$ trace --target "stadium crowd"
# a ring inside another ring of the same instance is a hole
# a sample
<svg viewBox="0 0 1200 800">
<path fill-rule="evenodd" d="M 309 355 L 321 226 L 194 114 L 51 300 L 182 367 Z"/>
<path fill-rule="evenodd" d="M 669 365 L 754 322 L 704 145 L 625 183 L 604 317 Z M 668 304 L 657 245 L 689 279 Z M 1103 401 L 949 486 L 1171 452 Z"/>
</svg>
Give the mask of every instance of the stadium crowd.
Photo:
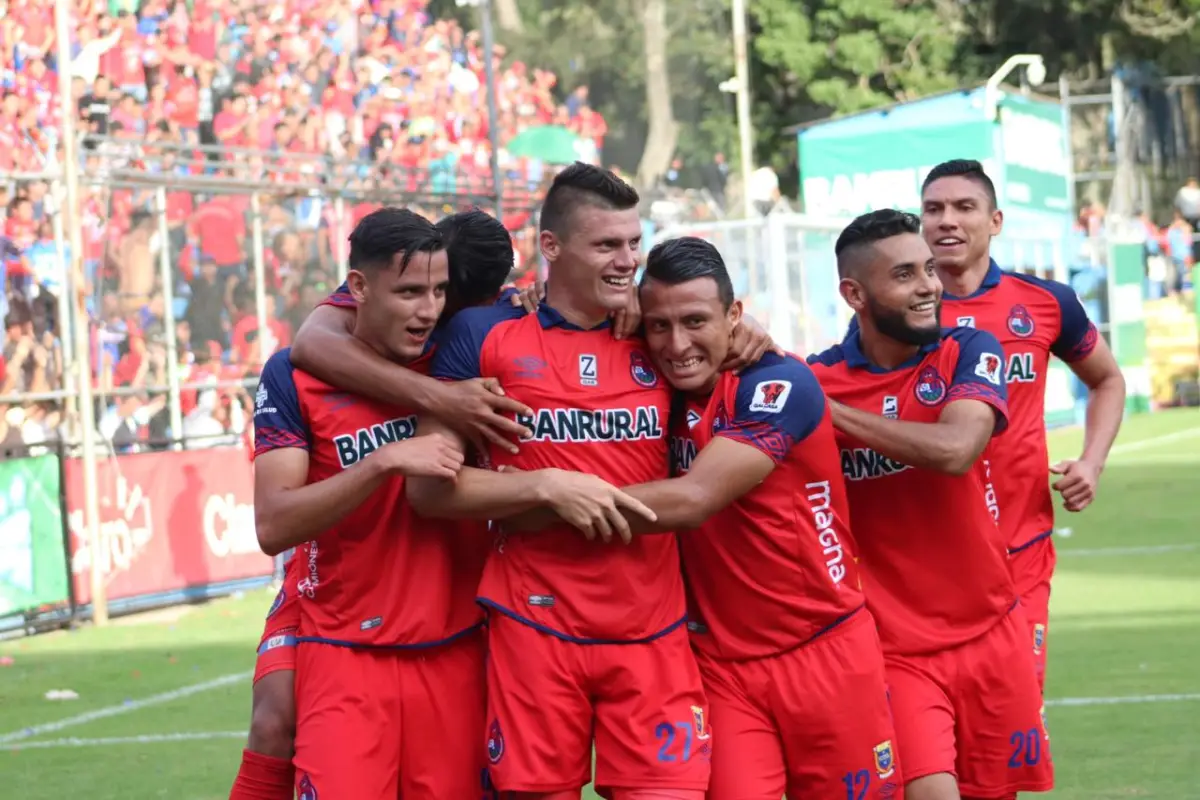
<svg viewBox="0 0 1200 800">
<path fill-rule="evenodd" d="M 165 302 L 158 257 L 164 247 L 171 258 L 180 380 L 190 384 L 255 376 L 260 365 L 249 186 L 280 188 L 260 196 L 268 299 L 267 354 L 285 344 L 316 301 L 334 288 L 345 237 L 358 220 L 385 202 L 404 204 L 432 219 L 463 205 L 491 205 L 491 140 L 484 100 L 485 56 L 477 33 L 429 16 L 424 0 L 339 0 L 321 5 L 295 0 L 267 5 L 242 0 L 74 3 L 71 73 L 82 149 L 82 259 L 91 312 L 95 388 L 125 390 L 100 408 L 101 430 L 119 452 L 168 435 L 164 395 L 146 389 L 166 386 Z M 0 106 L 0 213 L 4 216 L 1 315 L 6 321 L 0 396 L 63 389 L 57 303 L 66 281 L 52 223 L 56 200 L 44 176 L 63 161 L 52 2 L 13 3 L 0 23 L 0 83 L 5 91 Z M 586 145 L 584 157 L 598 158 L 607 125 L 589 105 L 586 85 L 561 93 L 555 75 L 512 60 L 501 45 L 494 52 L 500 143 L 536 125 L 568 126 Z M 537 260 L 530 212 L 555 167 L 500 150 L 505 208 L 521 281 Z M 240 433 L 249 399 L 241 387 L 223 386 L 219 392 L 183 392 L 184 433 L 218 430 Z M 53 436 L 60 420 L 56 402 L 8 407 L 0 426 L 0 450 L 34 444 Z M 168 237 L 160 241 L 154 188 L 136 184 L 137 176 L 177 177 L 166 197 Z M 332 198 L 334 188 L 346 199 L 342 218 Z M 237 181 L 242 193 L 212 191 Z"/>
</svg>

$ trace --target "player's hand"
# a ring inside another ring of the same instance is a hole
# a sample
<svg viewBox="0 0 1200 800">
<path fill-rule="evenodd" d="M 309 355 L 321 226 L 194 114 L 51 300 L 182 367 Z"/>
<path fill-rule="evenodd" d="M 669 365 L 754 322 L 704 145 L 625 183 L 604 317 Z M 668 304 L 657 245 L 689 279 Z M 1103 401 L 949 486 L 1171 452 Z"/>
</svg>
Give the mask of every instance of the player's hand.
<svg viewBox="0 0 1200 800">
<path fill-rule="evenodd" d="M 382 465 L 390 471 L 397 472 L 407 477 L 428 477 L 454 480 L 464 464 L 464 455 L 458 446 L 448 438 L 438 433 L 386 444 L 372 457 L 384 459 Z"/>
<path fill-rule="evenodd" d="M 730 350 L 722 369 L 740 372 L 746 367 L 755 364 L 769 351 L 781 356 L 786 355 L 785 351 L 774 342 L 767 331 L 749 315 L 744 315 L 733 331 Z"/>
<path fill-rule="evenodd" d="M 619 341 L 635 334 L 640 327 L 642 317 L 637 286 L 631 285 L 630 295 L 625 308 L 612 313 L 612 329 L 614 337 Z"/>
<path fill-rule="evenodd" d="M 440 420 L 468 440 L 481 452 L 485 452 L 489 442 L 512 453 L 519 451 L 516 442 L 528 430 L 513 418 L 518 415 L 532 416 L 532 412 L 526 405 L 506 396 L 499 382 L 493 378 L 475 379 L 441 384 L 446 395 L 438 400 L 438 408 L 433 410 Z"/>
<path fill-rule="evenodd" d="M 510 303 L 515 307 L 523 307 L 527 313 L 532 313 L 536 311 L 542 301 L 545 297 L 545 283 L 539 277 L 532 286 L 519 290 L 510 297 Z"/>
<path fill-rule="evenodd" d="M 1049 467 L 1052 474 L 1064 476 L 1052 484 L 1052 488 L 1061 494 L 1066 511 L 1079 512 L 1086 508 L 1094 499 L 1101 468 L 1087 461 L 1081 460 L 1065 460 Z"/>
<path fill-rule="evenodd" d="M 554 469 L 539 470 L 544 477 L 543 487 L 547 494 L 547 504 L 561 519 L 582 532 L 589 541 L 598 538 L 605 542 L 611 542 L 615 533 L 624 543 L 632 541 L 632 531 L 621 510 L 627 510 L 652 522 L 657 520 L 656 514 L 641 502 L 594 475 Z"/>
</svg>

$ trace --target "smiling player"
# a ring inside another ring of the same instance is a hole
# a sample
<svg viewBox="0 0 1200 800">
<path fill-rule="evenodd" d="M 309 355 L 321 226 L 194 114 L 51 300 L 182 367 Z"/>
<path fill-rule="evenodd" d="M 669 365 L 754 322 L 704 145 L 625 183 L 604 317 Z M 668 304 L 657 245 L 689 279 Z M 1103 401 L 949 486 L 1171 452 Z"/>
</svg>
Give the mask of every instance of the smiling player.
<svg viewBox="0 0 1200 800">
<path fill-rule="evenodd" d="M 594 740 L 596 784 L 617 800 L 702 800 L 709 781 L 707 706 L 685 628 L 685 603 L 677 548 L 672 536 L 643 537 L 620 549 L 586 541 L 562 524 L 537 534 L 504 531 L 490 556 L 479 594 L 489 611 L 488 644 L 489 760 L 496 787 L 522 798 L 576 798 L 591 776 Z M 534 316 L 503 308 L 468 310 L 454 317 L 436 355 L 433 375 L 449 379 L 497 378 L 511 396 L 532 408 L 518 454 L 490 446 L 487 463 L 524 469 L 556 468 L 592 474 L 625 485 L 668 477 L 667 430 L 672 392 L 652 366 L 640 339 L 614 340 L 605 322 L 626 301 L 638 265 L 641 234 L 637 192 L 608 171 L 577 163 L 558 174 L 547 195 L 541 217 L 540 245 L 551 266 L 546 301 Z M 409 497 L 420 513 L 436 516 L 496 518 L 497 503 L 517 501 L 495 473 L 466 467 L 454 482 L 430 480 L 409 484 Z M 616 503 L 559 514 L 579 527 L 604 533 L 627 525 Z"/>
<path fill-rule="evenodd" d="M 841 344 L 809 360 L 830 398 L 853 515 L 853 526 L 868 604 L 877 619 L 884 652 L 899 749 L 904 757 L 906 800 L 1012 800 L 1018 791 L 1049 791 L 1053 785 L 1053 772 L 1032 653 L 1026 645 L 1026 623 L 1008 570 L 1002 538 L 995 522 L 996 502 L 982 452 L 1008 422 L 1002 351 L 994 335 L 967 327 L 943 329 L 938 318 L 942 288 L 916 216 L 884 209 L 859 217 L 840 234 L 836 245 L 841 293 L 860 323 Z"/>
<path fill-rule="evenodd" d="M 793 357 L 769 354 L 739 375 L 721 371 L 741 309 L 720 254 L 709 242 L 686 236 L 657 245 L 649 255 L 640 291 L 650 357 L 679 394 L 671 444 L 678 477 L 626 489 L 657 513 L 657 529 L 678 529 L 689 600 L 689 625 L 719 741 L 714 750 L 709 800 L 848 797 L 875 800 L 897 797 L 901 780 L 884 677 L 884 663 L 873 617 L 864 606 L 837 445 L 824 393 L 808 366 Z"/>
<path fill-rule="evenodd" d="M 1052 537 L 1054 520 L 1047 466 L 1049 462 L 1044 408 L 1050 355 L 1060 358 L 1089 388 L 1083 451 L 1078 459 L 1055 464 L 1049 471 L 1062 476 L 1054 483 L 1068 511 L 1079 512 L 1092 502 L 1106 458 L 1119 430 L 1124 411 L 1125 385 L 1121 370 L 1071 288 L 1055 281 L 1001 270 L 990 257 L 990 240 L 1002 232 L 1003 218 L 992 182 L 977 161 L 955 160 L 938 165 L 926 176 L 922 192 L 923 235 L 931 248 L 944 290 L 942 324 L 974 327 L 994 334 L 1003 345 L 1009 400 L 1009 433 L 994 444 L 988 454 L 1001 512 L 1000 525 L 1010 556 L 1009 564 L 1030 628 L 1028 640 L 1037 660 L 1039 682 L 1044 686 L 1051 580 L 1056 560 Z"/>
</svg>

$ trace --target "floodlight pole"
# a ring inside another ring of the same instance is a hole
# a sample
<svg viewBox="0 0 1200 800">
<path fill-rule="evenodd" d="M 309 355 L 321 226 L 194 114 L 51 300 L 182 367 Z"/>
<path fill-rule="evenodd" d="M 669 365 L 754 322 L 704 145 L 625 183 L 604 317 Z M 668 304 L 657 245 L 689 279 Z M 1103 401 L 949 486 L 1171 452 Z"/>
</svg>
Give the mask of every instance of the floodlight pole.
<svg viewBox="0 0 1200 800">
<path fill-rule="evenodd" d="M 74 311 L 75 360 L 77 387 L 79 394 L 79 424 L 82 449 L 84 504 L 84 522 L 90 559 L 90 587 L 93 624 L 104 627 L 108 621 L 105 575 L 107 560 L 104 551 L 107 543 L 102 540 L 100 523 L 95 443 L 96 426 L 90 358 L 90 321 L 84 297 L 84 287 L 75 280 L 83 275 L 75 266 L 81 263 L 82 245 L 78 183 L 75 120 L 78 111 L 74 104 L 71 91 L 70 14 L 71 3 L 67 0 L 55 0 L 55 13 L 59 102 L 62 107 L 63 158 L 62 169 L 66 200 L 59 212 L 68 215 L 68 234 L 70 238 L 70 262 L 63 290 L 76 292 L 77 300 Z"/>
<path fill-rule="evenodd" d="M 491 0 L 455 0 L 457 6 L 478 7 L 480 12 L 482 40 L 484 60 L 489 137 L 491 155 L 490 162 L 496 219 L 503 220 L 503 180 L 499 161 L 500 137 L 498 118 L 496 83 L 493 64 L 494 58 L 494 49 L 493 10 Z"/>
<path fill-rule="evenodd" d="M 1017 68 L 1022 66 L 1026 67 L 1030 74 L 1030 82 L 1036 85 L 1041 84 L 1045 77 L 1045 66 L 1043 57 L 1039 54 L 1027 54 L 1014 55 L 1007 59 L 1004 63 L 987 81 L 984 94 L 984 108 L 986 119 L 990 121 L 995 121 L 999 100 L 999 87 L 1007 76 Z"/>
<path fill-rule="evenodd" d="M 732 26 L 735 61 L 735 94 L 736 114 L 739 138 L 740 162 L 743 189 L 742 193 L 745 219 L 749 220 L 754 218 L 756 210 L 751 196 L 750 187 L 754 166 L 753 135 L 753 125 L 750 106 L 750 93 L 748 61 L 745 0 L 732 0 Z"/>
</svg>

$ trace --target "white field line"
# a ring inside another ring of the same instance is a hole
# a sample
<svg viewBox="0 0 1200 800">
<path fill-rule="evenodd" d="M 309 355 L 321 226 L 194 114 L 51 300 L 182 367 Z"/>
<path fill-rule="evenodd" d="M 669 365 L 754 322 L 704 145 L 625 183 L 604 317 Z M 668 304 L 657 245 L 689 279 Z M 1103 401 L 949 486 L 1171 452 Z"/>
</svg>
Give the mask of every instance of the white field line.
<svg viewBox="0 0 1200 800">
<path fill-rule="evenodd" d="M 247 735 L 244 731 L 220 731 L 210 732 L 153 734 L 121 737 L 83 738 L 62 738 L 53 740 L 0 744 L 0 751 L 19 751 L 29 749 L 72 748 L 134 744 L 173 743 L 191 741 L 242 739 Z M 1082 697 L 1049 699 L 1044 702 L 1047 707 L 1074 708 L 1132 704 L 1177 703 L 1200 701 L 1200 693 L 1106 697 Z"/>
<path fill-rule="evenodd" d="M 220 732 L 179 733 L 157 734 L 117 737 L 87 738 L 65 738 L 0 745 L 0 751 L 20 751 L 30 749 L 43 749 L 52 748 L 102 746 L 133 744 L 172 743 L 176 742 L 233 739 L 245 739 L 247 735 L 246 731 L 229 732 Z"/>
<path fill-rule="evenodd" d="M 1186 543 L 1182 544 L 1147 546 L 1066 549 L 1061 549 L 1057 551 L 1059 558 L 1076 557 L 1113 557 L 1131 555 L 1152 555 L 1176 552 L 1188 552 L 1200 549 L 1200 543 Z"/>
<path fill-rule="evenodd" d="M 97 720 L 119 715 L 175 700 L 243 681 L 253 676 L 253 670 L 226 675 L 207 681 L 116 705 L 105 707 L 56 721 L 27 727 L 21 730 L 0 734 L 0 745 L 31 738 L 92 722 Z"/>
<path fill-rule="evenodd" d="M 1117 697 L 1094 697 L 1062 698 L 1046 700 L 1045 705 L 1049 707 L 1082 707 L 1112 705 L 1156 703 L 1177 703 L 1193 701 L 1200 701 L 1200 693 L 1144 695 Z"/>
<path fill-rule="evenodd" d="M 1153 448 L 1159 445 L 1194 438 L 1200 436 L 1200 427 L 1194 427 L 1168 434 L 1164 434 L 1123 444 L 1116 444 L 1110 451 L 1110 456 L 1123 454 Z"/>
</svg>

